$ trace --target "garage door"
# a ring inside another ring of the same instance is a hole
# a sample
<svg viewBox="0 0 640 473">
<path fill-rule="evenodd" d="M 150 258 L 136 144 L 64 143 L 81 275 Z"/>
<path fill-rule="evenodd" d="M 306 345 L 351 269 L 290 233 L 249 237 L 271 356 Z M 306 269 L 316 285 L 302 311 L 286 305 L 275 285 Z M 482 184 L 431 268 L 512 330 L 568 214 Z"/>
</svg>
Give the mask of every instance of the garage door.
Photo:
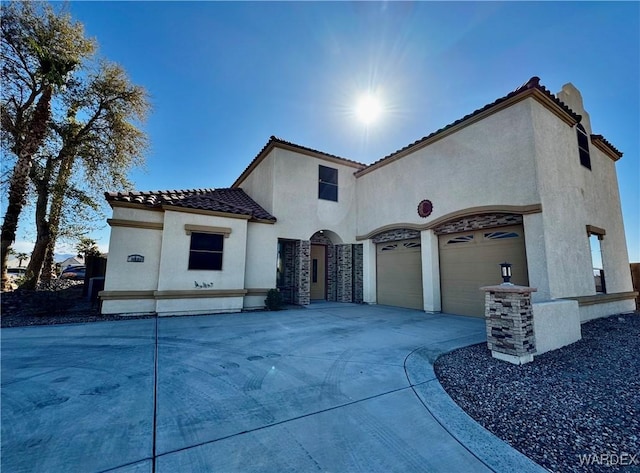
<svg viewBox="0 0 640 473">
<path fill-rule="evenodd" d="M 393 242 L 381 243 L 377 245 L 377 300 L 379 304 L 418 309 L 423 309 L 422 274 L 420 239 L 413 239 Z"/>
<path fill-rule="evenodd" d="M 520 285 L 528 285 L 528 277 L 524 233 L 522 225 L 444 235 L 439 236 L 442 309 L 446 313 L 484 317 L 484 293 L 478 289 L 483 286 L 502 283 L 499 264 L 506 261 L 512 264 L 512 283 Z"/>
</svg>

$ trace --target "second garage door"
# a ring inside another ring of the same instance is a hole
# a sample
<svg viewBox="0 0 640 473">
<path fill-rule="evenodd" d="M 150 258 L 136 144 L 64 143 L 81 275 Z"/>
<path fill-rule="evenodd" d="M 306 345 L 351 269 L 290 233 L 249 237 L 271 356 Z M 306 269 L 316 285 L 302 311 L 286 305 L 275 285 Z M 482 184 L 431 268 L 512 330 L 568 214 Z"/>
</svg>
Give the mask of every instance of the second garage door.
<svg viewBox="0 0 640 473">
<path fill-rule="evenodd" d="M 444 235 L 439 236 L 442 309 L 446 313 L 484 317 L 484 301 L 485 293 L 478 289 L 483 286 L 502 283 L 499 264 L 505 261 L 512 264 L 512 283 L 519 285 L 528 285 L 528 276 L 523 225 L 514 226 Z"/>
<path fill-rule="evenodd" d="M 423 309 L 422 271 L 420 239 L 381 243 L 377 245 L 376 269 L 377 273 L 377 300 L 379 304 L 418 309 Z"/>
</svg>

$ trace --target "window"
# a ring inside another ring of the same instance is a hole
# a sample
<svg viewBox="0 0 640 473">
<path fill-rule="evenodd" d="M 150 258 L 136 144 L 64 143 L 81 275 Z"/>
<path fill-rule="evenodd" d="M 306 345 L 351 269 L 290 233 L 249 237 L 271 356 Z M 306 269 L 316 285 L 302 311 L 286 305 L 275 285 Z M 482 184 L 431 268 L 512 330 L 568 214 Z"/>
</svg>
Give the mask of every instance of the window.
<svg viewBox="0 0 640 473">
<path fill-rule="evenodd" d="M 581 165 L 591 170 L 590 156 L 589 149 L 589 139 L 586 132 L 584 128 L 581 124 L 577 124 L 577 135 L 578 145 L 580 160 Z"/>
<path fill-rule="evenodd" d="M 464 235 L 455 237 L 447 241 L 447 244 L 451 244 L 466 243 L 473 242 L 474 235 L 473 237 L 472 233 L 471 235 Z"/>
<path fill-rule="evenodd" d="M 319 165 L 319 180 L 318 195 L 319 199 L 328 200 L 338 202 L 338 170 L 324 166 Z"/>
<path fill-rule="evenodd" d="M 191 232 L 191 237 L 188 270 L 221 270 L 222 268 L 224 235 L 220 234 L 204 233 Z"/>
<path fill-rule="evenodd" d="M 602 258 L 601 241 L 604 236 L 604 230 L 597 229 L 603 233 L 596 233 L 590 229 L 595 227 L 588 227 L 589 240 L 591 253 L 592 267 L 594 280 L 595 290 L 596 293 L 606 294 L 606 284 Z"/>
<path fill-rule="evenodd" d="M 502 239 L 518 238 L 519 236 L 516 232 L 511 232 L 495 231 L 495 232 L 484 233 L 484 237 L 491 240 Z"/>
</svg>

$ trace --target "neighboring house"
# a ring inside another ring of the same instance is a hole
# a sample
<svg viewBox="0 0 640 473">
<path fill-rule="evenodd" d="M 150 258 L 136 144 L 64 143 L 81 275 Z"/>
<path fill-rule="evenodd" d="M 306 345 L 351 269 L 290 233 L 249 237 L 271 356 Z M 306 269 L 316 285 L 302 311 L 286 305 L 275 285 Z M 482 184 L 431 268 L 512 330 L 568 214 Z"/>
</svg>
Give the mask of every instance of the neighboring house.
<svg viewBox="0 0 640 473">
<path fill-rule="evenodd" d="M 76 256 L 78 257 L 69 257 L 59 263 L 61 269 L 63 270 L 69 266 L 73 266 L 84 265 L 84 258 L 80 256 Z"/>
<path fill-rule="evenodd" d="M 106 194 L 112 208 L 110 249 L 102 308 L 103 313 L 156 312 L 161 315 L 226 312 L 263 307 L 267 290 L 278 286 L 289 303 L 306 305 L 315 300 L 374 303 L 454 314 L 484 316 L 484 296 L 479 287 L 501 282 L 499 262 L 513 263 L 513 283 L 538 288 L 533 295 L 534 314 L 582 321 L 610 314 L 634 310 L 634 303 L 615 166 L 622 154 L 602 136 L 593 133 L 578 90 L 569 83 L 555 96 L 533 79 L 508 95 L 368 166 L 272 137 L 229 189 L 216 189 Z M 600 246 L 599 289 L 607 293 L 596 293 L 591 246 Z"/>
</svg>

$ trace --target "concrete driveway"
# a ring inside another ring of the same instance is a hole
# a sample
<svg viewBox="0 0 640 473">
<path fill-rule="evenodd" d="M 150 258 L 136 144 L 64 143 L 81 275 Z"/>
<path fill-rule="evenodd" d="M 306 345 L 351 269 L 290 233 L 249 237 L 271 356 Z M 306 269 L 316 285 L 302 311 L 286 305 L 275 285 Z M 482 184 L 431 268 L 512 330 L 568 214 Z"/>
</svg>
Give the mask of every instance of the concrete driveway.
<svg viewBox="0 0 640 473">
<path fill-rule="evenodd" d="M 474 423 L 447 397 L 434 376 L 431 364 L 440 353 L 485 340 L 484 320 L 387 307 L 323 303 L 312 305 L 310 309 L 110 322 L 76 325 L 2 329 L 2 471 L 21 472 L 298 472 L 314 471 L 419 472 L 541 471 L 539 467 Z"/>
</svg>

